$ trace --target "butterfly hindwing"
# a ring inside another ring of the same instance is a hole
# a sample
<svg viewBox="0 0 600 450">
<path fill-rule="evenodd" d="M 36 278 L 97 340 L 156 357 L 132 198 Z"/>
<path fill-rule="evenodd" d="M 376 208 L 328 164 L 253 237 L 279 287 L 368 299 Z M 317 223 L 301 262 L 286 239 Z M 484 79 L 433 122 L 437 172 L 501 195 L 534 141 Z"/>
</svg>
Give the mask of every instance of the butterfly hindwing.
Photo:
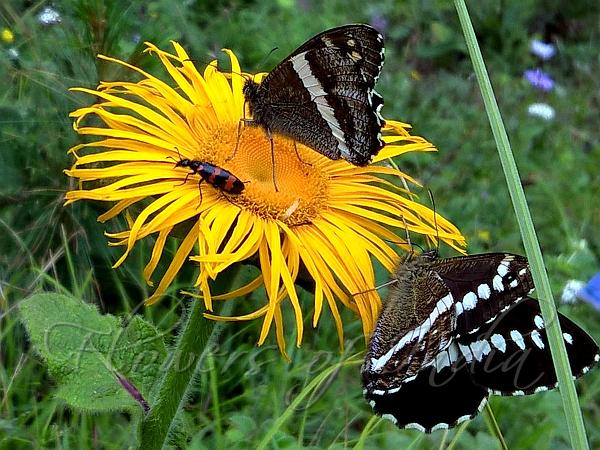
<svg viewBox="0 0 600 450">
<path fill-rule="evenodd" d="M 376 414 L 390 420 L 401 428 L 414 428 L 424 432 L 431 432 L 438 429 L 449 428 L 478 414 L 485 405 L 490 390 L 474 384 L 464 358 L 459 357 L 452 365 L 443 367 L 438 371 L 433 364 L 421 370 L 415 378 L 403 384 L 399 390 L 390 394 L 378 395 L 368 392 L 364 395 Z"/>
<path fill-rule="evenodd" d="M 367 25 L 347 25 L 326 31 L 312 38 L 287 57 L 266 76 L 259 86 L 252 81 L 245 82 L 244 92 L 255 124 L 260 125 L 269 131 L 288 136 L 316 150 L 330 159 L 345 159 L 356 165 L 367 165 L 384 144 L 381 138 L 381 128 L 384 122 L 380 114 L 384 100 L 373 90 L 383 64 L 383 36 Z"/>
<path fill-rule="evenodd" d="M 499 316 L 497 320 L 483 327 L 474 335 L 467 335 L 458 339 L 460 351 L 469 363 L 474 382 L 489 389 L 495 394 L 506 395 L 524 395 L 555 388 L 557 381 L 548 342 L 545 324 L 541 314 L 539 304 L 537 300 L 528 297 Z M 585 373 L 598 362 L 598 347 L 594 340 L 581 328 L 562 314 L 558 313 L 559 320 L 573 376 L 578 377 Z"/>
</svg>

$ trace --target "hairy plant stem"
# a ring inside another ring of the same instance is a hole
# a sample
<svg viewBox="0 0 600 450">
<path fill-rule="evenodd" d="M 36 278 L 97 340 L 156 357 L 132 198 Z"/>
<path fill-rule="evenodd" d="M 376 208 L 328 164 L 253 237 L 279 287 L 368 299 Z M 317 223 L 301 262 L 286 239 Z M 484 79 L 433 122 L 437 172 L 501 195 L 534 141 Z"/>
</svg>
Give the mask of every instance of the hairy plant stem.
<svg viewBox="0 0 600 450">
<path fill-rule="evenodd" d="M 195 374 L 207 360 L 205 352 L 212 340 L 212 336 L 216 326 L 216 322 L 203 317 L 205 310 L 202 300 L 192 300 L 186 315 L 182 320 L 182 324 L 177 342 L 175 347 L 170 355 L 170 360 L 161 383 L 156 401 L 142 422 L 140 432 L 140 448 L 146 450 L 158 450 L 163 448 L 169 443 L 169 434 L 176 422 L 176 415 L 184 405 L 187 398 L 186 393 L 193 384 Z M 224 289 L 223 283 L 231 285 L 237 274 L 237 268 L 227 272 L 227 277 L 221 276 L 219 290 Z M 233 301 L 229 301 L 226 305 L 231 305 Z"/>
</svg>

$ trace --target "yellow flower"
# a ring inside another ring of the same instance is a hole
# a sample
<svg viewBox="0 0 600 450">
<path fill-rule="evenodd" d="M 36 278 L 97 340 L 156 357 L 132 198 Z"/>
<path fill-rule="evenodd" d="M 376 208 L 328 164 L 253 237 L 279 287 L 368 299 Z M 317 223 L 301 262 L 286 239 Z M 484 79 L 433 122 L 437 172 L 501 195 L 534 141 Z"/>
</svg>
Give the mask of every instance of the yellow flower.
<svg viewBox="0 0 600 450">
<path fill-rule="evenodd" d="M 14 36 L 13 32 L 9 29 L 4 27 L 0 33 L 0 37 L 2 41 L 8 44 L 12 43 L 14 40 Z"/>
<path fill-rule="evenodd" d="M 137 71 L 144 78 L 138 82 L 103 82 L 96 90 L 76 88 L 98 98 L 97 103 L 74 111 L 75 130 L 82 135 L 96 136 L 102 139 L 76 146 L 70 150 L 77 160 L 67 174 L 80 180 L 80 189 L 66 193 L 67 204 L 83 199 L 117 202 L 98 219 L 105 222 L 123 212 L 133 215 L 128 229 L 108 235 L 126 250 L 115 266 L 120 266 L 139 239 L 152 235 L 157 237 L 143 276 L 149 284 L 174 226 L 192 223 L 148 303 L 153 303 L 162 296 L 188 258 L 200 266 L 197 281 L 206 309 L 212 311 L 212 301 L 239 297 L 264 285 L 266 299 L 253 313 L 235 317 L 205 316 L 222 320 L 264 319 L 259 344 L 264 342 L 274 322 L 278 345 L 285 355 L 282 302 L 289 301 L 295 314 L 298 346 L 303 336 L 303 314 L 294 283 L 302 269 L 314 280 L 314 304 L 313 325 L 317 325 L 325 303 L 333 316 L 341 343 L 343 338 L 339 302 L 359 315 L 366 336 L 372 329 L 380 308 L 372 262 L 373 257 L 391 272 L 398 260 L 397 245 L 405 247 L 405 230 L 440 239 L 459 249 L 465 241 L 452 224 L 415 200 L 406 183 L 417 184 L 411 177 L 387 165 L 354 166 L 344 161 L 332 161 L 310 149 L 294 142 L 281 136 L 274 136 L 276 191 L 272 174 L 271 144 L 263 129 L 250 126 L 239 128 L 244 106 L 242 91 L 244 78 L 234 53 L 224 49 L 231 61 L 231 73 L 219 72 L 214 61 L 200 74 L 182 47 L 174 42 L 175 55 L 147 44 L 148 50 L 159 56 L 175 87 L 123 61 L 99 56 Z M 173 164 L 181 158 L 205 161 L 231 172 L 246 184 L 240 195 L 231 195 L 203 182 L 201 202 L 197 176 Z M 436 150 L 425 139 L 408 134 L 408 125 L 388 119 L 384 133 L 385 147 L 375 159 L 375 163 L 409 152 Z M 253 257 L 259 262 L 260 276 L 226 295 L 212 296 L 208 283 L 231 265 Z M 83 120 L 92 115 L 101 120 L 102 126 L 84 125 Z"/>
</svg>

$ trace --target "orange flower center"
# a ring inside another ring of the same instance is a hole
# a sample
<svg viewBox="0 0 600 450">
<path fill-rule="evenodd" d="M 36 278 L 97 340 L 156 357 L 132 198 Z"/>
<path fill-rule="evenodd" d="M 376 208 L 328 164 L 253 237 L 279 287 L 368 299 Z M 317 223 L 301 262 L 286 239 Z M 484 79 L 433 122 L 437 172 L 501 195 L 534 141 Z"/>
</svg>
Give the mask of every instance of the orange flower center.
<svg viewBox="0 0 600 450">
<path fill-rule="evenodd" d="M 208 134 L 212 137 L 198 147 L 198 159 L 210 162 L 229 171 L 245 183 L 245 191 L 239 195 L 226 195 L 231 202 L 254 213 L 261 218 L 282 221 L 289 226 L 310 223 L 325 207 L 330 175 L 322 167 L 323 157 L 309 148 L 290 139 L 277 135 L 270 139 L 263 128 L 244 124 L 221 124 L 214 132 Z"/>
</svg>

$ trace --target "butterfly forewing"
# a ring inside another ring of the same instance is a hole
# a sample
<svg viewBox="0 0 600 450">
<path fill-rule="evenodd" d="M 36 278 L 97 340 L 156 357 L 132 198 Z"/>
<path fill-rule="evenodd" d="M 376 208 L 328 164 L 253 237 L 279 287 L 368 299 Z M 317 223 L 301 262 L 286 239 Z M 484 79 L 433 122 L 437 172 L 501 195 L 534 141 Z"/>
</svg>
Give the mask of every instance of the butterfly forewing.
<svg viewBox="0 0 600 450">
<path fill-rule="evenodd" d="M 455 320 L 453 298 L 445 285 L 437 274 L 426 267 L 430 263 L 426 258 L 409 256 L 398 268 L 395 274 L 397 282 L 392 287 L 374 331 L 365 360 L 365 364 L 362 371 L 364 383 L 368 390 L 379 392 L 387 392 L 397 390 L 403 382 L 417 375 L 418 371 L 433 362 L 437 354 L 449 345 Z M 426 289 L 417 289 L 422 284 Z"/>
<path fill-rule="evenodd" d="M 344 134 L 338 121 L 336 126 L 336 120 L 333 109 L 319 103 L 319 99 L 313 99 L 310 90 L 305 87 L 298 74 L 311 72 L 307 61 L 303 66 L 293 67 L 292 62 L 288 61 L 284 65 L 280 65 L 277 71 L 272 72 L 260 85 L 260 92 L 264 92 L 255 105 L 251 106 L 253 110 L 253 121 L 258 124 L 263 124 L 268 131 L 287 135 L 312 148 L 331 159 L 338 159 L 342 157 L 339 148 L 339 139 L 344 139 Z M 284 87 L 276 88 L 271 85 Z"/>
<path fill-rule="evenodd" d="M 327 30 L 313 37 L 290 55 L 290 57 L 307 52 L 315 52 L 321 49 L 330 49 L 330 53 L 335 53 L 337 58 L 344 57 L 351 60 L 359 71 L 367 86 L 373 88 L 380 74 L 384 61 L 384 55 L 383 36 L 372 27 L 361 24 L 347 25 Z"/>
<path fill-rule="evenodd" d="M 250 81 L 246 83 L 244 91 L 255 124 L 260 125 L 269 131 L 286 135 L 316 150 L 331 159 L 345 159 L 356 165 L 367 165 L 384 144 L 380 134 L 384 121 L 379 113 L 384 101 L 373 89 L 383 64 L 383 37 L 368 25 L 348 25 L 326 31 L 312 38 L 286 58 L 266 76 L 259 86 Z"/>
<path fill-rule="evenodd" d="M 492 253 L 486 254 L 441 259 L 437 259 L 432 262 L 431 267 L 443 280 L 455 298 L 457 320 L 456 331 L 457 335 L 476 332 L 480 327 L 492 321 L 503 311 L 522 299 L 532 291 L 534 287 L 526 258 L 521 256 L 507 253 Z"/>
</svg>

